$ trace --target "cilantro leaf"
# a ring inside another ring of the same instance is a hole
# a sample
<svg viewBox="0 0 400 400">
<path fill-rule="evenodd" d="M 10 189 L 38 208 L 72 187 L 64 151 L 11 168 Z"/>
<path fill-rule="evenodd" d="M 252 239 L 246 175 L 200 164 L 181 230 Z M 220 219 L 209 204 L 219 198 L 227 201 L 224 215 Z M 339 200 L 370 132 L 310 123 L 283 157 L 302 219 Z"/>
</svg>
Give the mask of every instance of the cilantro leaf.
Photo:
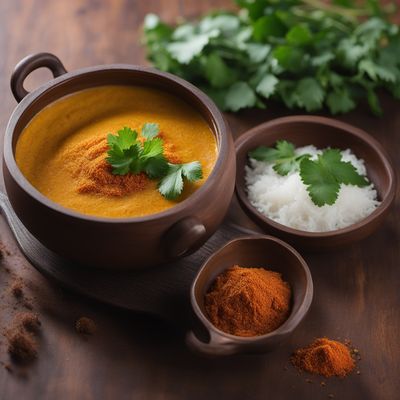
<svg viewBox="0 0 400 400">
<path fill-rule="evenodd" d="M 258 19 L 253 25 L 253 35 L 256 41 L 262 41 L 266 39 L 271 36 L 280 37 L 284 36 L 286 29 L 285 25 L 282 22 L 276 15 L 270 14 L 272 15 L 266 15 Z"/>
<path fill-rule="evenodd" d="M 136 143 L 138 134 L 137 133 L 137 132 L 128 127 L 124 127 L 123 129 L 118 131 L 116 135 L 109 134 L 107 137 L 108 144 L 111 146 L 115 145 L 119 147 L 121 150 L 125 150 L 130 148 L 130 147 Z"/>
<path fill-rule="evenodd" d="M 260 146 L 247 154 L 251 158 L 268 163 L 273 163 L 273 169 L 280 175 L 284 176 L 291 172 L 299 170 L 300 178 L 305 185 L 312 201 L 318 206 L 329 205 L 334 204 L 338 196 L 341 184 L 353 185 L 361 187 L 369 185 L 368 180 L 357 172 L 356 168 L 349 162 L 342 161 L 342 156 L 340 150 L 336 149 L 326 149 L 316 160 L 312 160 L 310 154 L 305 154 L 297 155 L 293 144 L 287 141 L 283 140 L 277 142 L 275 148 Z"/>
<path fill-rule="evenodd" d="M 354 101 L 351 97 L 347 89 L 342 89 L 340 90 L 336 90 L 330 93 L 327 97 L 326 101 L 329 108 L 332 114 L 345 113 L 355 108 L 356 105 Z"/>
<path fill-rule="evenodd" d="M 202 171 L 201 166 L 199 162 L 190 162 L 192 163 L 180 164 L 169 164 L 168 173 L 161 180 L 158 188 L 160 193 L 165 197 L 170 200 L 174 200 L 182 193 L 184 184 L 184 178 L 192 182 L 193 182 L 202 178 Z"/>
<path fill-rule="evenodd" d="M 107 162 L 112 165 L 113 169 L 112 172 L 116 175 L 124 175 L 131 171 L 131 169 L 136 169 L 137 165 L 132 166 L 132 160 L 138 159 L 139 155 L 139 146 L 136 144 L 127 149 L 122 149 L 116 145 L 112 146 L 108 152 L 108 156 L 106 159 Z"/>
<path fill-rule="evenodd" d="M 203 177 L 202 170 L 200 162 L 196 161 L 188 163 L 184 164 L 181 164 L 182 172 L 183 176 L 191 182 L 195 182 Z"/>
<path fill-rule="evenodd" d="M 328 149 L 318 156 L 317 160 L 303 159 L 300 165 L 300 176 L 303 182 L 307 186 L 307 190 L 313 202 L 320 207 L 326 204 L 330 205 L 334 204 L 338 196 L 340 188 L 340 184 L 350 184 L 362 187 L 368 185 L 368 181 L 363 177 L 359 175 L 354 167 L 351 163 L 342 161 L 340 150 L 336 149 Z"/>
<path fill-rule="evenodd" d="M 204 69 L 205 69 L 205 74 L 210 83 L 212 87 L 219 88 L 223 88 L 231 85 L 235 81 L 236 77 L 236 73 L 229 68 L 221 57 L 217 54 L 213 53 L 206 58 Z"/>
<path fill-rule="evenodd" d="M 279 81 L 275 76 L 271 74 L 266 74 L 259 83 L 256 88 L 256 91 L 263 96 L 263 97 L 268 98 L 275 92 L 276 88 L 277 85 Z"/>
<path fill-rule="evenodd" d="M 144 166 L 144 171 L 148 176 L 151 179 L 159 178 L 163 176 L 167 173 L 168 169 L 168 163 L 163 154 L 161 154 L 147 160 Z"/>
<path fill-rule="evenodd" d="M 308 112 L 317 110 L 321 108 L 322 106 L 325 94 L 323 89 L 315 78 L 308 77 L 300 80 L 297 85 L 295 92 L 297 99 L 298 105 L 305 108 Z"/>
<path fill-rule="evenodd" d="M 259 161 L 270 162 L 274 162 L 273 169 L 280 175 L 284 176 L 293 171 L 297 170 L 303 158 L 309 157 L 309 155 L 296 155 L 295 148 L 293 144 L 285 140 L 281 140 L 276 142 L 276 148 L 270 148 L 265 146 L 261 146 L 249 152 L 249 157 L 253 158 Z"/>
<path fill-rule="evenodd" d="M 156 123 L 145 123 L 142 128 L 141 135 L 148 140 L 155 138 L 159 133 L 159 125 Z"/>
<path fill-rule="evenodd" d="M 289 44 L 296 45 L 304 45 L 308 43 L 312 40 L 312 35 L 310 30 L 306 24 L 305 26 L 299 25 L 295 25 L 286 35 L 286 39 Z"/>
<path fill-rule="evenodd" d="M 163 140 L 160 138 L 154 138 L 156 139 L 148 140 L 144 141 L 143 146 L 141 153 L 141 157 L 145 159 L 156 157 L 163 154 Z"/>
<path fill-rule="evenodd" d="M 187 64 L 196 56 L 200 54 L 203 49 L 209 42 L 211 38 L 218 35 L 217 31 L 214 30 L 208 33 L 200 34 L 188 38 L 184 41 L 179 41 L 173 42 L 167 45 L 167 49 L 174 59 L 183 64 Z"/>
<path fill-rule="evenodd" d="M 151 179 L 160 179 L 159 186 L 159 190 L 162 195 L 169 199 L 175 199 L 181 194 L 184 184 L 184 179 L 193 182 L 202 178 L 202 171 L 201 164 L 197 161 L 190 162 L 185 164 L 172 164 L 167 161 L 164 155 L 163 139 L 157 137 L 159 130 L 159 125 L 154 123 L 145 123 L 142 129 L 143 143 L 137 140 L 137 132 L 127 127 L 118 131 L 116 135 L 108 134 L 107 141 L 109 147 L 106 160 L 112 167 L 112 173 L 116 175 L 125 175 L 129 173 L 137 174 L 143 172 Z"/>
<path fill-rule="evenodd" d="M 235 0 L 240 9 L 236 12 L 228 11 L 211 12 L 197 21 L 183 22 L 176 26 L 164 24 L 154 13 L 145 18 L 144 32 L 147 56 L 157 68 L 180 76 L 198 86 L 213 98 L 221 109 L 235 112 L 247 107 L 265 108 L 265 99 L 279 100 L 288 108 L 302 108 L 309 112 L 323 110 L 325 106 L 332 114 L 345 113 L 356 107 L 357 103 L 366 98 L 374 115 L 381 115 L 382 111 L 376 93 L 382 88 L 388 90 L 395 98 L 400 98 L 400 27 L 389 20 L 389 8 L 375 0 L 360 2 L 349 0 L 334 0 L 320 5 L 320 1 L 290 0 L 275 1 L 259 0 Z"/>
<path fill-rule="evenodd" d="M 235 112 L 243 108 L 255 106 L 257 99 L 254 90 L 245 82 L 239 81 L 234 84 L 229 88 L 225 99 L 225 103 L 226 109 Z"/>
</svg>

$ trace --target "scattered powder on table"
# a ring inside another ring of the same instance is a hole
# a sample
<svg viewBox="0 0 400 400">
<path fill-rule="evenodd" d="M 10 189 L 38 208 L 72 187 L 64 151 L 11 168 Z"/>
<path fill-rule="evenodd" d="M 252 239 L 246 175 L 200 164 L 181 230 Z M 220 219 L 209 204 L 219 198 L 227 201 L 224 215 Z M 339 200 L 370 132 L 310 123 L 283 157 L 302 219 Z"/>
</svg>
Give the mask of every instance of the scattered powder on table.
<svg viewBox="0 0 400 400">
<path fill-rule="evenodd" d="M 299 369 L 312 373 L 322 375 L 326 377 L 337 376 L 344 377 L 352 371 L 355 367 L 355 362 L 352 357 L 350 348 L 343 343 L 325 338 L 318 338 L 310 346 L 295 351 L 291 358 L 292 364 Z"/>
<path fill-rule="evenodd" d="M 16 361 L 20 363 L 27 363 L 33 360 L 37 357 L 37 352 L 38 346 L 35 340 L 31 335 L 18 330 L 17 331 L 13 331 L 9 333 L 7 337 L 9 342 L 8 350 L 12 358 Z"/>
<path fill-rule="evenodd" d="M 278 328 L 289 317 L 291 292 L 289 284 L 282 280 L 281 274 L 262 268 L 246 268 L 235 265 L 218 276 L 205 297 L 205 306 L 208 316 L 213 324 L 220 330 L 238 336 L 248 337 L 266 334 Z"/>
<path fill-rule="evenodd" d="M 131 194 L 137 191 L 143 190 L 150 181 L 145 173 L 120 175 L 116 175 L 112 174 L 112 166 L 106 161 L 107 153 L 109 148 L 106 136 L 89 139 L 69 147 L 61 155 L 66 162 L 66 166 L 70 172 L 72 177 L 76 180 L 76 189 L 78 193 L 87 194 L 97 194 L 118 197 Z M 178 163 L 180 161 L 174 153 L 175 148 L 173 144 L 164 142 L 164 154 L 170 163 Z M 159 137 L 164 138 L 161 133 Z"/>
<path fill-rule="evenodd" d="M 41 323 L 37 314 L 26 312 L 27 313 L 22 313 L 18 315 L 17 316 L 17 320 L 20 325 L 27 331 L 31 333 L 36 334 L 40 331 Z"/>
<path fill-rule="evenodd" d="M 23 288 L 24 286 L 21 280 L 16 280 L 11 287 L 11 291 L 14 297 L 18 299 L 22 299 L 24 296 Z"/>
<path fill-rule="evenodd" d="M 87 335 L 91 335 L 95 333 L 97 329 L 97 326 L 95 322 L 90 318 L 86 317 L 81 317 L 76 321 L 75 325 L 75 328 L 78 333 Z"/>
</svg>

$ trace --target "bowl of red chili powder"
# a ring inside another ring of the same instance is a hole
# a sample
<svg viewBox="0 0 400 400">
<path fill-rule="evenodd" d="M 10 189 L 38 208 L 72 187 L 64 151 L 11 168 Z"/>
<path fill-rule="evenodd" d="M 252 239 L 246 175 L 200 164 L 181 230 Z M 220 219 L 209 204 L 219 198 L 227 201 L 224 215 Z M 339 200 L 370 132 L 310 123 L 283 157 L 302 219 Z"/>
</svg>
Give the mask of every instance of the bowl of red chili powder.
<svg viewBox="0 0 400 400">
<path fill-rule="evenodd" d="M 290 335 L 305 317 L 310 307 L 313 296 L 313 284 L 311 274 L 305 261 L 296 250 L 281 240 L 270 236 L 259 235 L 242 237 L 231 241 L 210 256 L 198 273 L 191 288 L 191 303 L 195 315 L 193 329 L 187 336 L 187 342 L 190 348 L 203 354 L 216 356 L 240 353 L 256 353 L 270 351 Z"/>
</svg>

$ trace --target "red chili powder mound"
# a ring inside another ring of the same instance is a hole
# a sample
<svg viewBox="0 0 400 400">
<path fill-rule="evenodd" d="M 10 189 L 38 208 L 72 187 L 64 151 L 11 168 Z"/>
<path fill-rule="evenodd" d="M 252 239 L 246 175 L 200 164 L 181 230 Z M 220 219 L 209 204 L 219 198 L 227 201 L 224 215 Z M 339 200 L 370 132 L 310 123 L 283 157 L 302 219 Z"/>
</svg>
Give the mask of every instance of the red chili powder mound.
<svg viewBox="0 0 400 400">
<path fill-rule="evenodd" d="M 71 174 L 76 180 L 76 189 L 78 193 L 97 194 L 118 197 L 131 194 L 144 189 L 150 180 L 145 173 L 120 175 L 116 175 L 112 174 L 112 166 L 106 161 L 107 153 L 109 148 L 106 137 L 98 137 L 81 142 L 67 149 L 62 155 Z M 173 144 L 164 142 L 164 154 L 168 161 L 174 163 L 180 162 L 174 152 L 175 149 Z M 162 133 L 157 136 L 163 138 Z"/>
<path fill-rule="evenodd" d="M 231 334 L 245 337 L 263 335 L 276 329 L 289 317 L 290 307 L 291 290 L 288 283 L 282 280 L 281 274 L 262 268 L 246 268 L 235 265 L 218 276 L 205 298 L 205 309 L 211 321 L 218 329 Z"/>
<path fill-rule="evenodd" d="M 319 338 L 307 347 L 295 351 L 291 358 L 292 364 L 299 369 L 315 374 L 318 374 L 327 377 L 335 376 L 344 377 L 352 371 L 355 367 L 355 362 L 351 355 L 349 347 L 342 343 L 337 341 L 331 340 L 327 338 Z"/>
</svg>

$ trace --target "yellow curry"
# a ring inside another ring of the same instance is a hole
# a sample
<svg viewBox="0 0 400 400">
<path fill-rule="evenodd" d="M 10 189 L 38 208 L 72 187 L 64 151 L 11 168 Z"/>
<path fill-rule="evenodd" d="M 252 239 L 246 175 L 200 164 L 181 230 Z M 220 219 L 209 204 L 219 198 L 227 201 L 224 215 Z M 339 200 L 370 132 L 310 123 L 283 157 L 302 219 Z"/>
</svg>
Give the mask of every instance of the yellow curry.
<svg viewBox="0 0 400 400">
<path fill-rule="evenodd" d="M 199 113 L 186 103 L 171 95 L 158 90 L 144 87 L 112 86 L 104 86 L 78 92 L 63 98 L 46 107 L 33 118 L 21 134 L 16 147 L 16 161 L 22 172 L 32 185 L 48 198 L 61 205 L 85 214 L 107 217 L 131 217 L 148 215 L 166 210 L 189 196 L 205 182 L 212 170 L 217 158 L 217 146 L 215 138 L 208 124 Z M 107 134 L 116 132 L 126 126 L 139 131 L 146 122 L 159 123 L 160 135 L 165 143 L 166 158 L 173 163 L 184 163 L 196 160 L 201 163 L 204 178 L 195 182 L 186 182 L 182 195 L 175 201 L 168 200 L 161 195 L 157 189 L 157 182 L 142 175 L 118 176 L 113 175 L 105 160 L 107 153 Z"/>
</svg>

